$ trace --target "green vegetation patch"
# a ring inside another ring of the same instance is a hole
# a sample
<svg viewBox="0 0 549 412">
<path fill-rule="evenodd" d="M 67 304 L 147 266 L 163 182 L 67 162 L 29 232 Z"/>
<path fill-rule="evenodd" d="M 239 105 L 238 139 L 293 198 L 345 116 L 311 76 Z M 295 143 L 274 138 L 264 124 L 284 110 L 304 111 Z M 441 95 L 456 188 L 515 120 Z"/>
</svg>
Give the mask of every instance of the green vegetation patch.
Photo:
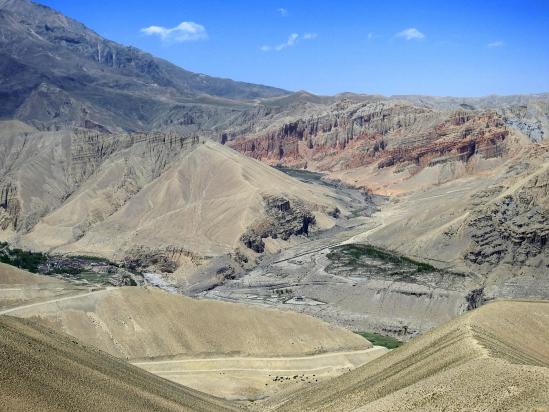
<svg viewBox="0 0 549 412">
<path fill-rule="evenodd" d="M 93 262 L 102 263 L 113 265 L 115 265 L 114 263 L 105 258 L 100 257 L 96 256 L 82 255 L 74 255 L 72 256 L 68 256 L 71 258 L 76 259 Z"/>
<path fill-rule="evenodd" d="M 388 336 L 382 335 L 374 332 L 355 332 L 366 339 L 376 346 L 381 346 L 385 347 L 389 349 L 394 349 L 402 345 L 403 342 L 395 338 Z"/>
<path fill-rule="evenodd" d="M 13 249 L 9 248 L 7 243 L 3 242 L 0 242 L 0 262 L 14 266 L 37 274 L 39 266 L 47 261 L 47 255 L 37 252 L 26 251 L 17 248 Z"/>
<path fill-rule="evenodd" d="M 327 256 L 331 261 L 344 263 L 348 266 L 357 268 L 362 265 L 361 258 L 366 257 L 389 263 L 403 267 L 410 267 L 416 270 L 414 272 L 433 272 L 438 270 L 431 265 L 426 263 L 416 261 L 407 257 L 396 254 L 371 245 L 355 244 L 348 244 L 334 247 Z"/>
<path fill-rule="evenodd" d="M 17 248 L 11 249 L 8 243 L 4 242 L 0 242 L 0 262 L 4 263 L 35 273 L 40 273 L 46 275 L 60 275 L 68 279 L 75 280 L 84 280 L 90 283 L 100 284 L 104 285 L 109 283 L 112 273 L 104 272 L 96 272 L 91 270 L 93 265 L 109 265 L 116 268 L 118 266 L 106 259 L 92 256 L 74 256 L 62 257 L 50 256 L 44 253 L 27 251 Z"/>
</svg>

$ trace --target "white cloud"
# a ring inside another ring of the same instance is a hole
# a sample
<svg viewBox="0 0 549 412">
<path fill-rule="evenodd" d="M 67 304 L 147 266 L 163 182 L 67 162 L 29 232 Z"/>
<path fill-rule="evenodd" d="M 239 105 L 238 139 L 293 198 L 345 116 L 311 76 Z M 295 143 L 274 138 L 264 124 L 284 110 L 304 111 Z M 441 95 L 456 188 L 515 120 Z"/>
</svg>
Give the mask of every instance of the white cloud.
<svg viewBox="0 0 549 412">
<path fill-rule="evenodd" d="M 288 10 L 284 8 L 278 8 L 277 11 L 280 15 L 280 16 L 285 17 L 288 15 Z"/>
<path fill-rule="evenodd" d="M 396 34 L 397 37 L 401 37 L 407 40 L 420 40 L 425 38 L 426 36 L 418 30 L 415 28 L 408 28 Z"/>
<path fill-rule="evenodd" d="M 268 45 L 264 45 L 260 46 L 260 50 L 265 52 L 272 51 L 281 51 L 285 49 L 293 46 L 297 44 L 300 39 L 305 41 L 309 40 L 313 40 L 317 38 L 319 34 L 308 32 L 310 33 L 305 33 L 301 36 L 297 33 L 291 33 L 286 42 L 274 46 Z"/>
<path fill-rule="evenodd" d="M 163 42 L 184 42 L 202 40 L 207 39 L 208 36 L 205 27 L 199 24 L 192 22 L 186 22 L 184 21 L 177 26 L 172 28 L 168 28 L 161 26 L 152 26 L 141 29 L 141 32 L 147 35 L 160 37 Z"/>
<path fill-rule="evenodd" d="M 274 46 L 268 45 L 261 45 L 260 50 L 265 52 L 272 51 L 281 51 L 285 49 L 293 46 L 298 43 L 299 39 L 306 40 L 313 40 L 319 36 L 315 33 L 306 33 L 301 36 L 297 33 L 293 33 L 289 35 L 289 36 L 286 42 Z"/>
<path fill-rule="evenodd" d="M 277 51 L 280 51 L 286 48 L 291 47 L 295 45 L 299 37 L 300 36 L 296 33 L 292 33 L 288 38 L 288 40 L 284 43 L 278 45 L 273 48 Z"/>
<path fill-rule="evenodd" d="M 494 48 L 502 47 L 506 44 L 502 41 L 497 40 L 499 41 L 494 41 L 487 44 L 487 47 Z"/>
</svg>

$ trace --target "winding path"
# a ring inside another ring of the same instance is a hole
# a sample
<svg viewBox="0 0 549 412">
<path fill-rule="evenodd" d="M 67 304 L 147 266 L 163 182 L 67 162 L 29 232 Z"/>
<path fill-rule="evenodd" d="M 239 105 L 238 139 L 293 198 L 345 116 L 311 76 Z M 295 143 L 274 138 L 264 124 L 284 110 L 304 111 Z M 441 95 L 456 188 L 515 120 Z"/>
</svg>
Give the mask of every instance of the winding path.
<svg viewBox="0 0 549 412">
<path fill-rule="evenodd" d="M 36 303 L 18 306 L 0 311 L 0 315 L 4 315 L 34 307 L 62 301 L 69 300 L 91 295 L 96 294 L 103 293 L 113 288 L 108 287 L 108 288 L 78 294 L 69 296 L 66 296 Z"/>
</svg>

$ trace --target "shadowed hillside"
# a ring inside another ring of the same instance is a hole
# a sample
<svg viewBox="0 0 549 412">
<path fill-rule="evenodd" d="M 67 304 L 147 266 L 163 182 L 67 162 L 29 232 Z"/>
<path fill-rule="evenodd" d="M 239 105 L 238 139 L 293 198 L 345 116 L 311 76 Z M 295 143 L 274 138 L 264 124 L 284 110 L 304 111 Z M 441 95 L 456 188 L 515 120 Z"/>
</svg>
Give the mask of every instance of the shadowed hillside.
<svg viewBox="0 0 549 412">
<path fill-rule="evenodd" d="M 167 381 L 110 356 L 96 349 L 83 345 L 73 338 L 55 332 L 38 324 L 29 321 L 3 316 L 0 320 L 0 409 L 14 411 L 38 410 L 43 411 L 75 410 L 84 411 L 111 411 L 115 410 L 142 411 L 221 411 L 232 410 L 229 404 L 212 397 Z"/>
</svg>

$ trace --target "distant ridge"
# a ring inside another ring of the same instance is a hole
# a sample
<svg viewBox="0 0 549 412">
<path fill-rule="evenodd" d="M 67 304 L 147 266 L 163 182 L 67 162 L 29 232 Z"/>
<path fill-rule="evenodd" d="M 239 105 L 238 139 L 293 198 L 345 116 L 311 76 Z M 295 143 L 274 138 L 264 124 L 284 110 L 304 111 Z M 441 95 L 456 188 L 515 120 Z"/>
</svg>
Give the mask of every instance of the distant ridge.
<svg viewBox="0 0 549 412">
<path fill-rule="evenodd" d="M 289 92 L 277 88 L 218 78 L 190 72 L 132 47 L 127 47 L 105 39 L 80 23 L 49 8 L 26 0 L 0 0 L 0 78 L 5 79 L 0 86 L 0 119 L 18 118 L 43 128 L 73 126 L 86 126 L 86 121 L 109 128 L 136 129 L 149 129 L 158 113 L 174 106 L 191 102 L 198 103 L 231 105 L 230 99 L 245 100 L 283 95 Z"/>
</svg>

